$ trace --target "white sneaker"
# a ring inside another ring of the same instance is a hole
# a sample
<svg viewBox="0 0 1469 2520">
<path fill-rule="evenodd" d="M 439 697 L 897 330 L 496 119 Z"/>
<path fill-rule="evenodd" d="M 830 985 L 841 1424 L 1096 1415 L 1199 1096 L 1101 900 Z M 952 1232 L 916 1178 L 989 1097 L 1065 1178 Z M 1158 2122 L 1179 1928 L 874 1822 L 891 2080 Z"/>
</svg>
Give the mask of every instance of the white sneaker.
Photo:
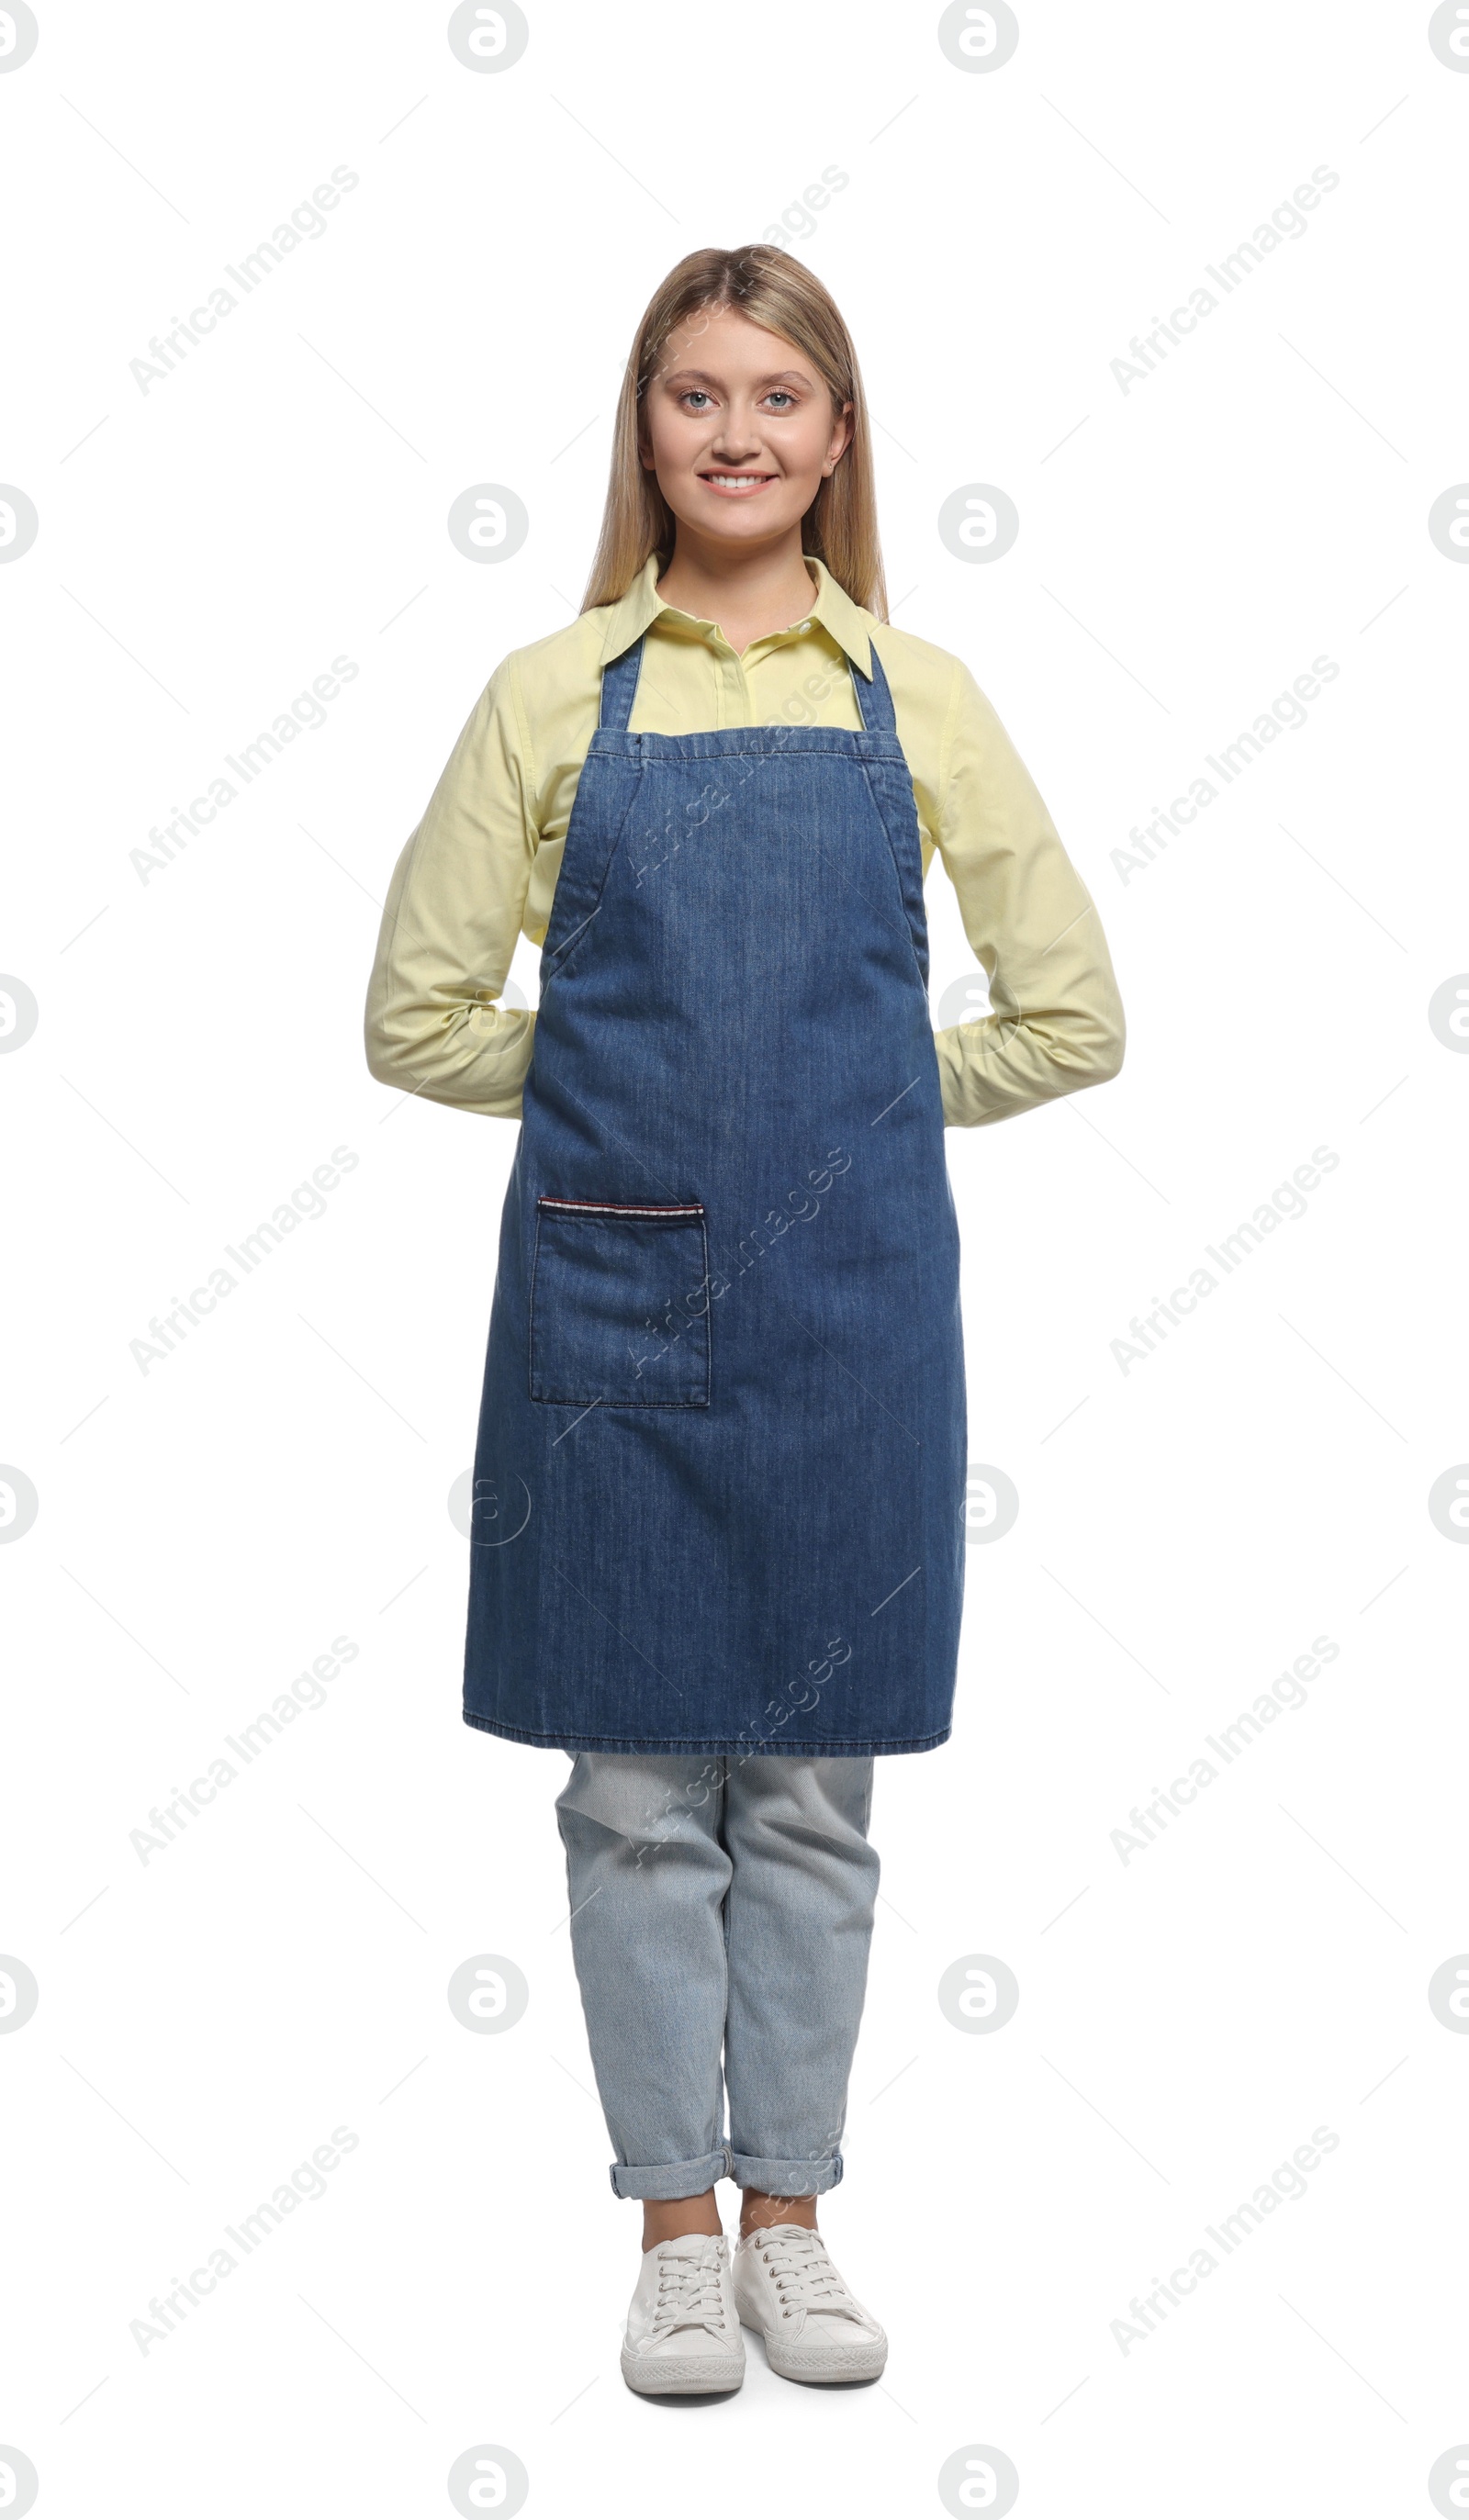
<svg viewBox="0 0 1469 2520">
<path fill-rule="evenodd" d="M 722 2235 L 688 2234 L 660 2243 L 645 2252 L 629 2311 L 620 2362 L 623 2378 L 633 2391 L 649 2395 L 716 2393 L 740 2388 L 745 2374 L 745 2355 L 731 2283 L 729 2241 Z"/>
<path fill-rule="evenodd" d="M 734 2259 L 733 2291 L 741 2322 L 762 2334 L 770 2366 L 782 2376 L 805 2382 L 834 2382 L 876 2379 L 885 2367 L 888 2346 L 884 2330 L 849 2290 L 833 2265 L 819 2233 L 797 2224 L 776 2224 L 740 2239 Z"/>
</svg>

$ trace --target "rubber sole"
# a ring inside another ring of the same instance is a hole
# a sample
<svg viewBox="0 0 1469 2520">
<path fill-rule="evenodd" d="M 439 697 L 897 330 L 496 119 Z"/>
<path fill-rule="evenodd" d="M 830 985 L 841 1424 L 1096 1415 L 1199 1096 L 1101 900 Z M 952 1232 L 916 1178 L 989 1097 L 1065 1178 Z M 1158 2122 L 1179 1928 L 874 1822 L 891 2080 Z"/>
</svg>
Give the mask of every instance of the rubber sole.
<svg viewBox="0 0 1469 2520">
<path fill-rule="evenodd" d="M 740 2388 L 745 2376 L 745 2359 L 742 2345 L 736 2354 L 685 2356 L 681 2357 L 630 2355 L 624 2345 L 620 2358 L 623 2380 L 634 2393 L 652 2396 L 724 2394 Z"/>
<path fill-rule="evenodd" d="M 834 2384 L 877 2379 L 884 2371 L 888 2355 L 887 2338 L 842 2348 L 808 2349 L 784 2346 L 766 2330 L 745 2320 L 763 2339 L 768 2364 L 778 2375 L 807 2385 Z"/>
</svg>

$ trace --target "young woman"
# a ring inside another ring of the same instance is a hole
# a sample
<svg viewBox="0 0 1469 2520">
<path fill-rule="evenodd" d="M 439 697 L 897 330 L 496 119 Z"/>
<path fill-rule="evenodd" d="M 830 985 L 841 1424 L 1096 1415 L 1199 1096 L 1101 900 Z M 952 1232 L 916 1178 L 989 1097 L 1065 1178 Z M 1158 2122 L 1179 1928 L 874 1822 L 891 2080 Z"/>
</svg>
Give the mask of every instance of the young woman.
<svg viewBox="0 0 1469 2520">
<path fill-rule="evenodd" d="M 603 534 L 580 617 L 498 666 L 393 874 L 368 1000 L 368 1064 L 383 1083 L 522 1124 L 503 1215 L 476 1463 L 465 1720 L 486 1732 L 572 1755 L 557 1808 L 568 1867 L 573 1947 L 620 2195 L 644 2200 L 644 2253 L 620 2361 L 630 2387 L 651 2394 L 732 2390 L 743 2378 L 742 2323 L 762 2334 L 772 2368 L 806 2383 L 876 2377 L 887 2339 L 834 2269 L 816 2228 L 816 2198 L 835 2184 L 879 1869 L 867 1837 L 875 1756 L 934 1749 L 949 1735 L 962 1595 L 965 1418 L 957 1234 L 942 1139 L 1112 1077 L 1122 1061 L 1123 1014 L 1096 914 L 996 716 L 959 659 L 887 624 L 866 410 L 854 352 L 833 300 L 798 260 L 764 246 L 690 255 L 659 289 L 640 325 L 620 396 Z M 928 1011 L 924 874 L 941 852 L 995 1012 L 935 1035 Z M 520 930 L 543 946 L 537 1013 L 497 1006 Z M 744 2191 L 733 2258 L 714 2195 L 721 2177 Z"/>
</svg>

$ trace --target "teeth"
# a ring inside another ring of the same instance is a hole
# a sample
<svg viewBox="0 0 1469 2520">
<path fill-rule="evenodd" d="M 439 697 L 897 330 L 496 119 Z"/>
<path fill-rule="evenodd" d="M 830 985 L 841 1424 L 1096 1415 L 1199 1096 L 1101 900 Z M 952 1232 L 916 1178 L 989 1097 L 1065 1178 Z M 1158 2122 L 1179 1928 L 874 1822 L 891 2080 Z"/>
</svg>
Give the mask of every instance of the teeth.
<svg viewBox="0 0 1469 2520">
<path fill-rule="evenodd" d="M 728 486 L 740 487 L 757 486 L 761 483 L 766 476 L 740 476 L 720 474 L 716 474 L 706 477 Z"/>
</svg>

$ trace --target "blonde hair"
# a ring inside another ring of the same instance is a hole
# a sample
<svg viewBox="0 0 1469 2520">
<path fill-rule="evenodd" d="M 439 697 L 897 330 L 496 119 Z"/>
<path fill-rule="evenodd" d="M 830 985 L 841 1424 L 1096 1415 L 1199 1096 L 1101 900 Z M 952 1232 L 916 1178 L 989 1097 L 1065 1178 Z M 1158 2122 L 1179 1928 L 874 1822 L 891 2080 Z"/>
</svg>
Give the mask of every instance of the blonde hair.
<svg viewBox="0 0 1469 2520">
<path fill-rule="evenodd" d="M 754 323 L 790 341 L 811 360 L 832 396 L 834 413 L 850 403 L 851 439 L 803 520 L 803 549 L 819 560 L 853 602 L 886 621 L 887 600 L 876 515 L 869 421 L 859 369 L 848 330 L 829 292 L 800 261 L 775 247 L 759 244 L 729 250 L 708 248 L 693 252 L 671 270 L 651 299 L 639 326 L 619 396 L 604 519 L 582 606 L 582 611 L 618 601 L 634 582 L 653 554 L 671 559 L 676 523 L 654 474 L 641 461 L 645 397 L 658 373 L 668 336 L 697 310 L 734 308 Z"/>
</svg>

